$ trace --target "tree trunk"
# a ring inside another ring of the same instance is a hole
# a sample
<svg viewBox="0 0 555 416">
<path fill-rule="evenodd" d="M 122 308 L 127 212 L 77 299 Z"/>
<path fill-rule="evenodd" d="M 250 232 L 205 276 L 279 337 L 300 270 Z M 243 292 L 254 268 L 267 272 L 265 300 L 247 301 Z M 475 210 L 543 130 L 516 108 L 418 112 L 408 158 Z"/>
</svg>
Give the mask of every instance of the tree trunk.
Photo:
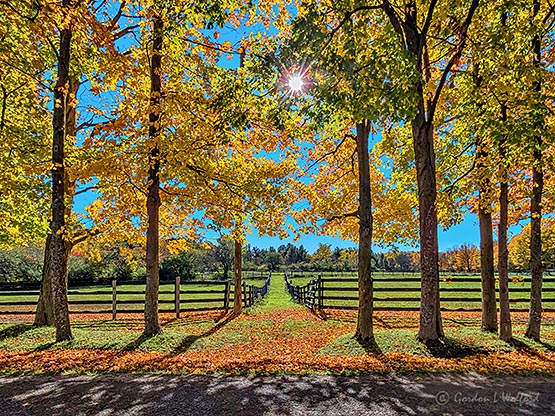
<svg viewBox="0 0 555 416">
<path fill-rule="evenodd" d="M 499 292 L 500 324 L 499 339 L 509 342 L 512 338 L 512 327 L 510 313 L 509 290 L 508 265 L 509 252 L 508 251 L 508 238 L 507 234 L 508 226 L 508 190 L 509 188 L 507 170 L 505 165 L 506 161 L 505 139 L 499 144 L 500 162 L 500 178 L 501 176 L 499 203 L 500 209 L 500 213 L 498 229 L 498 258 Z M 502 117 L 502 121 L 506 123 L 507 115 L 507 106 L 503 104 L 501 108 Z"/>
<path fill-rule="evenodd" d="M 415 81 L 413 88 L 417 98 L 417 112 L 411 123 L 418 191 L 420 244 L 421 292 L 420 323 L 418 337 L 421 342 L 435 341 L 443 336 L 443 332 L 440 308 L 439 277 L 438 224 L 436 202 L 437 194 L 435 156 L 433 137 L 434 129 L 433 125 L 434 109 L 427 108 L 431 113 L 427 113 L 426 104 L 430 105 L 424 94 L 422 77 Z M 407 9 L 406 20 L 403 26 L 406 37 L 406 48 L 414 56 L 417 66 L 417 72 L 425 77 L 423 65 L 423 48 L 427 35 L 418 33 L 417 14 L 416 8 Z"/>
<path fill-rule="evenodd" d="M 422 342 L 434 341 L 443 336 L 442 324 L 440 310 L 438 238 L 437 234 L 438 226 L 436 203 L 435 154 L 433 146 L 433 126 L 425 120 L 423 98 L 420 102 L 418 113 L 412 123 L 413 141 L 417 174 L 419 209 L 420 237 L 421 294 L 420 323 L 418 337 Z M 423 88 L 420 84 L 420 93 Z"/>
<path fill-rule="evenodd" d="M 541 228 L 542 213 L 541 204 L 543 189 L 543 173 L 540 166 L 541 160 L 541 152 L 538 150 L 534 152 L 534 161 L 536 165 L 533 168 L 533 192 L 531 202 L 530 261 L 531 277 L 531 284 L 530 305 L 528 327 L 527 325 L 526 336 L 539 342 L 540 336 L 540 330 L 542 314 L 542 284 L 543 276 L 542 253 Z"/>
<path fill-rule="evenodd" d="M 242 250 L 242 246 L 241 241 L 235 240 L 234 261 L 234 300 L 233 315 L 240 315 L 242 311 Z"/>
<path fill-rule="evenodd" d="M 161 94 L 161 61 L 163 32 L 162 34 L 163 24 L 161 16 L 157 15 L 154 17 L 153 34 L 153 45 L 150 76 L 151 86 L 149 123 L 149 138 L 152 142 L 152 146 L 149 159 L 148 180 L 147 210 L 148 222 L 146 250 L 146 282 L 145 309 L 144 313 L 145 323 L 144 336 L 151 336 L 161 332 L 158 314 L 159 270 L 159 219 L 160 197 L 159 193 L 160 181 L 159 174 L 160 170 L 159 147 L 158 142 L 160 130 L 159 126 Z"/>
<path fill-rule="evenodd" d="M 497 314 L 494 267 L 493 228 L 492 222 L 491 205 L 492 198 L 491 191 L 491 182 L 486 164 L 485 163 L 489 155 L 482 145 L 478 145 L 476 153 L 476 165 L 478 176 L 479 205 L 478 210 L 480 230 L 480 254 L 482 297 L 482 330 L 486 331 L 497 332 Z"/>
<path fill-rule="evenodd" d="M 423 81 L 429 82 L 431 73 L 428 66 L 428 59 L 424 53 L 431 19 L 421 26 L 416 2 L 407 2 L 401 15 L 389 1 L 383 1 L 381 6 L 402 43 L 404 48 L 414 59 L 417 74 L 412 89 L 417 99 L 417 112 L 411 123 L 419 198 L 421 273 L 422 279 L 419 339 L 424 342 L 436 340 L 443 336 L 440 308 L 439 283 L 438 240 L 437 234 L 436 183 L 435 154 L 433 140 L 433 122 L 437 101 L 454 62 L 461 56 L 467 37 L 467 31 L 479 3 L 479 0 L 472 0 L 465 21 L 458 27 L 459 45 L 443 70 L 443 75 L 434 93 L 424 95 Z M 432 1 L 425 15 L 432 17 L 437 3 Z"/>
<path fill-rule="evenodd" d="M 368 138 L 370 130 L 370 121 L 365 121 L 356 125 L 357 143 L 357 151 L 359 174 L 359 239 L 358 262 L 358 276 L 359 298 L 357 326 L 356 333 L 356 337 L 358 341 L 364 344 L 368 344 L 374 341 L 373 328 L 373 286 L 371 262 L 373 221 L 372 213 L 371 196 Z"/>
<path fill-rule="evenodd" d="M 67 292 L 67 262 L 65 258 L 67 232 L 65 228 L 65 215 L 66 211 L 65 200 L 65 141 L 67 133 L 66 115 L 72 100 L 69 93 L 70 85 L 69 69 L 72 31 L 68 26 L 60 30 L 60 44 L 58 58 L 58 77 L 54 93 L 55 103 L 53 111 L 52 182 L 52 213 L 50 247 L 50 267 L 54 323 L 56 327 L 56 342 L 73 339 L 70 325 Z M 65 6 L 69 6 L 69 0 L 65 0 L 61 3 Z"/>
<path fill-rule="evenodd" d="M 39 326 L 51 326 L 55 325 L 54 312 L 54 306 L 52 292 L 51 265 L 51 252 L 52 236 L 48 235 L 46 239 L 40 293 L 36 311 L 34 325 Z M 65 109 L 65 137 L 74 136 L 76 128 L 76 110 L 74 105 L 68 105 Z M 66 218 L 71 214 L 72 210 L 73 197 L 68 177 L 66 173 L 64 173 L 65 214 Z M 63 263 L 63 273 L 66 277 L 66 288 L 67 286 L 67 267 L 72 246 L 69 235 L 66 234 L 64 241 L 65 247 Z M 69 91 L 76 97 L 79 86 L 79 82 L 75 77 L 70 75 L 68 80 L 69 86 Z"/>
<path fill-rule="evenodd" d="M 51 239 L 51 235 L 48 235 L 46 240 L 43 264 L 43 266 L 40 292 L 34 322 L 35 326 L 54 326 L 54 311 L 52 297 L 52 283 L 50 270 L 51 266 L 51 256 L 50 251 Z"/>
<path fill-rule="evenodd" d="M 48 235 L 46 240 L 40 293 L 37 305 L 37 309 L 35 315 L 34 326 L 55 326 L 54 311 L 54 306 L 52 293 L 51 264 L 51 235 Z M 65 241 L 64 256 L 62 262 L 62 269 L 65 275 L 65 282 L 67 288 L 68 262 L 72 247 L 73 246 L 71 242 Z"/>
<path fill-rule="evenodd" d="M 542 311 L 542 284 L 543 276 L 541 232 L 542 214 L 543 174 L 542 162 L 542 137 L 538 134 L 535 138 L 535 146 L 533 152 L 533 163 L 532 172 L 533 186 L 530 211 L 531 217 L 530 242 L 530 256 L 531 284 L 530 305 L 528 325 L 525 335 L 539 342 Z M 541 39 L 539 35 L 535 35 L 532 42 L 533 54 L 533 63 L 536 69 L 540 70 L 541 64 Z M 533 16 L 535 17 L 539 14 L 540 8 L 540 4 L 539 0 L 533 0 Z M 538 97 L 541 95 L 541 80 L 538 79 L 535 83 L 535 91 Z"/>
</svg>

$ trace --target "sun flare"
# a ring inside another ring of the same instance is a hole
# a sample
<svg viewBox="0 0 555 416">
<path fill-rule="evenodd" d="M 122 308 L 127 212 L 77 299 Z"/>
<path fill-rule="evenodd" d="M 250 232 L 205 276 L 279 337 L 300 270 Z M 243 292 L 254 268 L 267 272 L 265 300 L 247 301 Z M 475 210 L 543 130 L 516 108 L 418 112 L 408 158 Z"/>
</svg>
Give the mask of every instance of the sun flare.
<svg viewBox="0 0 555 416">
<path fill-rule="evenodd" d="M 305 83 L 304 82 L 301 75 L 297 74 L 291 76 L 288 81 L 288 86 L 291 92 L 302 92 Z"/>
</svg>

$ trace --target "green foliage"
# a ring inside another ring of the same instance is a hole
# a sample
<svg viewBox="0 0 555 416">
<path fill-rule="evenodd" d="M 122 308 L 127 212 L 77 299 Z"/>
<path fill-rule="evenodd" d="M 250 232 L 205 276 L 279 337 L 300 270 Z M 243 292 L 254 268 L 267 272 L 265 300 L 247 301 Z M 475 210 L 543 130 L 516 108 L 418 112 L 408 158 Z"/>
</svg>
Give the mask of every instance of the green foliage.
<svg viewBox="0 0 555 416">
<path fill-rule="evenodd" d="M 530 270 L 530 226 L 526 225 L 519 234 L 514 236 L 509 243 L 509 259 L 513 267 L 518 270 Z M 555 269 L 555 223 L 550 221 L 542 227 L 542 257 L 543 267 L 546 269 Z"/>
<path fill-rule="evenodd" d="M 42 275 L 42 260 L 43 254 L 42 250 L 35 246 L 28 246 L 30 247 L 16 248 L 9 250 L 0 250 L 0 282 L 40 282 Z"/>
<path fill-rule="evenodd" d="M 179 276 L 183 280 L 193 280 L 198 274 L 201 266 L 202 256 L 199 251 L 184 251 L 177 254 L 168 256 L 161 261 L 160 270 L 160 280 L 172 280 Z"/>
</svg>

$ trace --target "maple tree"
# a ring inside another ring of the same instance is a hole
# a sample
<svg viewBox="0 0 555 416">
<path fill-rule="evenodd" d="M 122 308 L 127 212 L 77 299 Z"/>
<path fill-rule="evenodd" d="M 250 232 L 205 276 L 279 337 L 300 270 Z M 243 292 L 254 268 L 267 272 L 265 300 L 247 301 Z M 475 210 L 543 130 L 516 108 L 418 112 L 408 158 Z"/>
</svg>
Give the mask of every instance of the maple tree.
<svg viewBox="0 0 555 416">
<path fill-rule="evenodd" d="M 375 223 L 381 231 L 391 224 L 391 213 L 384 210 L 383 191 L 384 174 L 378 170 L 379 158 L 370 153 L 369 134 L 375 129 L 373 125 L 389 118 L 400 118 L 395 103 L 395 97 L 402 97 L 403 83 L 388 79 L 388 69 L 392 67 L 400 73 L 407 64 L 400 55 L 385 56 L 377 49 L 369 49 L 369 42 L 374 41 L 384 47 L 391 46 L 391 37 L 379 32 L 384 26 L 383 17 L 375 12 L 381 7 L 365 6 L 353 8 L 349 5 L 333 5 L 326 2 L 307 2 L 302 4 L 293 26 L 292 56 L 288 57 L 285 49 L 283 59 L 298 61 L 286 72 L 290 75 L 307 73 L 308 82 L 316 85 L 308 92 L 315 97 L 298 110 L 313 126 L 311 145 L 307 151 L 306 170 L 312 180 L 310 184 L 300 183 L 300 198 L 307 199 L 311 207 L 298 212 L 299 222 L 306 224 L 312 231 L 320 227 L 320 232 L 338 234 L 358 241 L 358 257 L 359 301 L 356 336 L 365 345 L 373 342 L 373 320 L 372 243 Z M 373 199 L 375 194 L 380 200 L 379 206 L 382 215 L 373 215 Z M 318 57 L 310 66 L 303 64 L 303 58 L 307 55 Z M 386 90 L 393 100 L 389 103 L 382 98 Z M 384 233 L 378 237 L 385 241 Z M 399 204 L 395 212 L 401 211 Z M 324 218 L 324 225 L 318 224 Z"/>
<path fill-rule="evenodd" d="M 51 219 L 51 232 L 46 241 L 41 289 L 35 321 L 36 325 L 55 324 L 58 329 L 57 339 L 69 339 L 71 335 L 67 313 L 67 261 L 72 247 L 90 237 L 95 231 L 85 225 L 72 210 L 73 198 L 87 189 L 86 185 L 91 177 L 88 159 L 78 146 L 77 135 L 79 130 L 88 123 L 83 121 L 78 127 L 77 92 L 83 80 L 83 75 L 95 71 L 93 58 L 99 47 L 105 47 L 124 33 L 109 33 L 115 27 L 125 2 L 121 6 L 119 13 L 112 19 L 107 12 L 111 5 L 101 2 L 92 2 L 86 5 L 69 2 L 62 2 L 43 5 L 33 2 L 24 2 L 17 4 L 3 1 L 2 6 L 12 23 L 27 30 L 26 39 L 31 42 L 27 55 L 18 56 L 15 60 L 21 79 L 31 80 L 40 87 L 35 90 L 35 99 L 49 102 L 48 109 L 42 112 L 42 119 L 36 122 L 36 126 L 44 126 L 51 117 L 51 128 L 34 133 L 36 142 L 50 135 L 56 140 L 51 145 L 53 162 L 46 168 L 52 170 Z M 39 173 L 46 164 L 44 160 L 33 165 L 31 161 L 23 161 L 23 167 L 30 178 L 40 178 Z M 37 210 L 34 219 L 43 222 L 47 216 L 40 217 L 41 210 Z M 85 53 L 75 45 L 81 43 L 88 46 Z M 29 152 L 38 146 L 29 144 Z M 38 147 L 37 156 L 44 152 Z M 40 226 L 36 230 L 40 236 Z M 12 55 L 17 49 L 11 49 Z"/>
<path fill-rule="evenodd" d="M 200 230 L 208 228 L 231 230 L 237 242 L 242 241 L 245 231 L 253 226 L 263 233 L 281 232 L 287 199 L 283 186 L 295 163 L 289 156 L 277 161 L 268 155 L 280 149 L 285 140 L 279 131 L 296 129 L 295 122 L 285 120 L 285 127 L 276 127 L 277 114 L 285 112 L 275 107 L 275 101 L 259 93 L 261 84 L 249 85 L 250 62 L 235 71 L 217 64 L 224 55 L 241 55 L 241 61 L 245 60 L 245 49 L 233 50 L 229 41 L 217 42 L 218 32 L 206 28 L 224 24 L 237 25 L 247 12 L 233 3 L 217 2 L 217 9 L 207 9 L 202 13 L 194 7 L 169 8 L 164 5 L 146 3 L 150 8 L 141 8 L 137 13 L 145 23 L 137 33 L 138 42 L 131 44 L 126 55 L 115 52 L 116 61 L 108 64 L 94 82 L 94 90 L 98 95 L 114 90 L 122 97 L 105 122 L 93 129 L 87 143 L 100 154 L 109 155 L 97 161 L 96 172 L 100 197 L 88 210 L 100 228 L 106 231 L 103 238 L 116 238 L 143 243 L 142 233 L 146 232 L 148 307 L 145 311 L 145 334 L 150 335 L 160 331 L 156 319 L 158 243 L 160 237 L 169 239 L 167 246 L 172 252 L 185 248 L 190 240 L 197 241 Z M 144 112 L 136 111 L 138 103 L 147 99 L 150 107 L 147 136 Z M 151 80 L 150 91 L 145 83 L 145 78 Z M 268 117 L 268 113 L 276 112 L 276 117 Z M 146 217 L 141 207 L 147 205 Z M 237 247 L 237 260 L 241 250 Z"/>
</svg>

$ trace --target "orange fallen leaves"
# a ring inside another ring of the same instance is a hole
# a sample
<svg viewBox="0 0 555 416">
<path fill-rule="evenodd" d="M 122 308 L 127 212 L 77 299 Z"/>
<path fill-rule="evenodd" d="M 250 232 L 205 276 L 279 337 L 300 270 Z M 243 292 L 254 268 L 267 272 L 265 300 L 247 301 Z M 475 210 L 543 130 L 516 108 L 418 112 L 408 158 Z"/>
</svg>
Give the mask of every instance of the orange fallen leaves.
<svg viewBox="0 0 555 416">
<path fill-rule="evenodd" d="M 357 371 L 366 372 L 441 372 L 445 371 L 512 374 L 538 372 L 555 374 L 555 353 L 530 349 L 469 355 L 461 358 L 438 358 L 399 352 L 388 352 L 384 354 L 330 355 L 321 352 L 324 347 L 341 335 L 354 332 L 352 313 L 336 312 L 327 313 L 327 319 L 334 320 L 333 325 L 329 324 L 302 308 L 291 308 L 257 314 L 245 314 L 235 319 L 249 326 L 263 325 L 263 330 L 248 332 L 249 337 L 233 345 L 213 346 L 200 351 L 191 349 L 178 353 L 89 349 L 63 349 L 36 351 L 0 351 L 0 369 L 5 373 L 119 372 L 218 373 L 235 374 L 254 373 L 258 374 L 279 373 L 333 372 L 340 373 Z M 394 313 L 376 313 L 376 326 L 386 328 L 397 320 L 404 320 L 402 325 L 417 325 L 416 314 Z M 183 320 L 198 321 L 216 321 L 223 318 L 221 313 L 188 314 Z M 458 319 L 471 318 L 466 314 L 443 315 L 447 319 Z M 306 330 L 303 322 L 320 322 Z M 166 316 L 161 321 L 170 325 L 173 318 Z M 133 331 L 140 331 L 141 323 L 138 319 Z M 221 331 L 239 330 L 221 326 Z"/>
<path fill-rule="evenodd" d="M 377 372 L 406 372 L 419 371 L 441 372 L 445 371 L 512 374 L 536 372 L 555 373 L 555 354 L 538 352 L 533 354 L 522 351 L 485 355 L 481 354 L 457 359 L 426 357 L 397 352 L 380 355 L 348 356 L 305 355 L 302 351 L 291 351 L 286 354 L 269 353 L 260 355 L 243 350 L 233 353 L 229 351 L 219 353 L 209 352 L 188 352 L 176 355 L 160 353 L 135 351 L 128 352 L 99 350 L 51 350 L 27 352 L 0 351 L 0 367 L 5 371 L 21 373 L 112 372 L 110 371 L 189 373 L 227 373 L 227 374 L 292 372 L 296 373 L 326 371 L 341 373 L 348 371 Z"/>
</svg>

